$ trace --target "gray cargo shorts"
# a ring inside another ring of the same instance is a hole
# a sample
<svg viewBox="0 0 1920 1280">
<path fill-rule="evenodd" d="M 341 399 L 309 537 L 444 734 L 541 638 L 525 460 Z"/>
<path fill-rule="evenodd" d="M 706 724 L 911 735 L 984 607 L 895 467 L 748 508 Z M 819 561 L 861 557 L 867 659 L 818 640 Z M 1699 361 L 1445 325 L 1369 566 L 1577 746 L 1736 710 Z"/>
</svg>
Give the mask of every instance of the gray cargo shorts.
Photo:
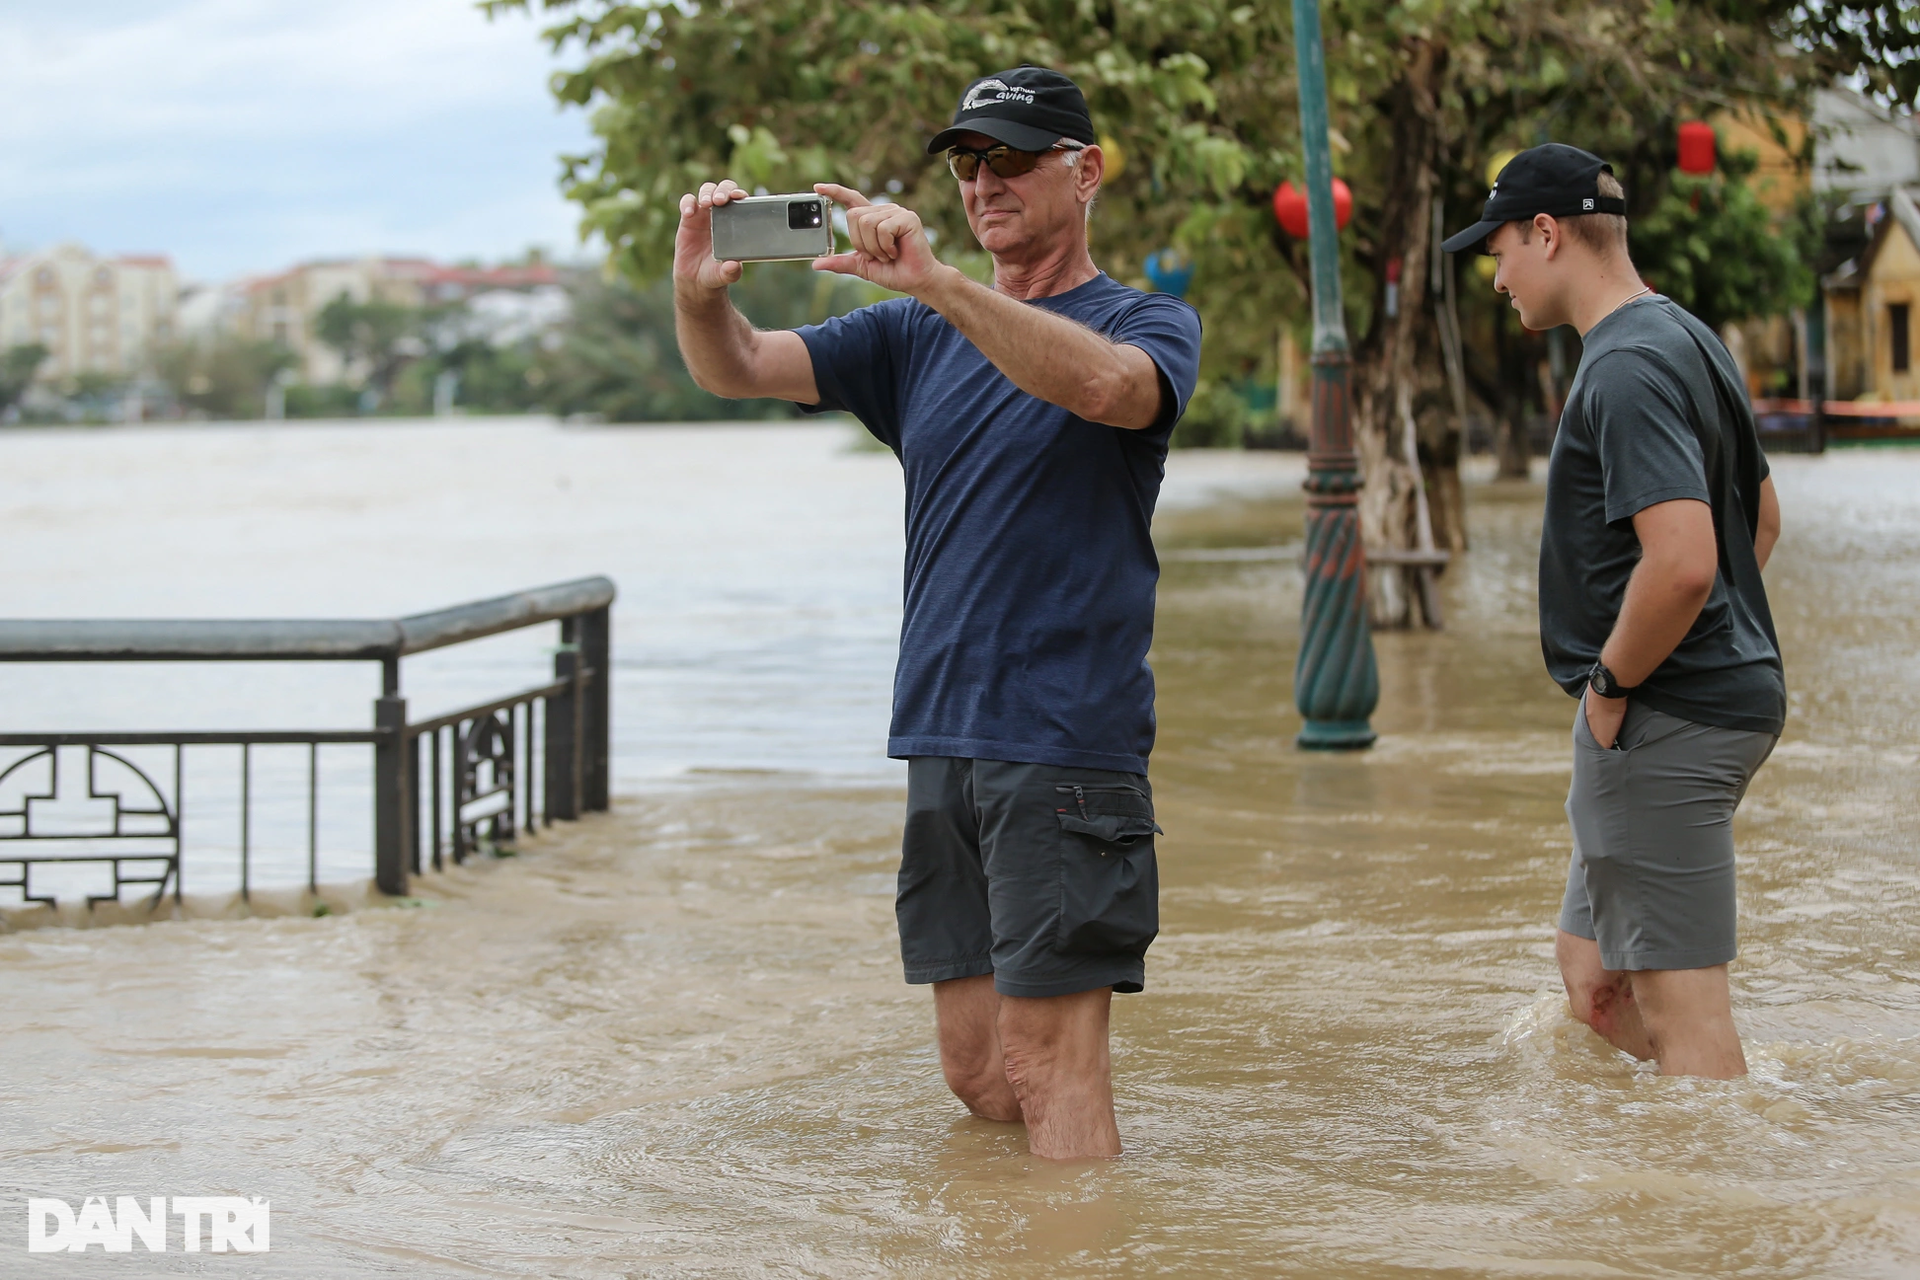
<svg viewBox="0 0 1920 1280">
<path fill-rule="evenodd" d="M 993 974 L 998 993 L 1018 997 L 1050 997 L 1109 987 L 1123 993 L 1143 990 L 1145 953 L 1158 931 L 1158 904 L 1152 792 L 1145 776 L 1110 771 L 962 758 L 916 757 L 909 761 L 908 804 L 896 906 L 906 982 L 918 984 Z"/>
<path fill-rule="evenodd" d="M 1663 713 L 1631 699 L 1614 749 L 1599 746 L 1579 705 L 1573 731 L 1573 776 L 1566 804 L 1574 845 L 1559 925 L 1567 933 L 1598 941 L 1603 966 L 1610 971 L 1693 969 L 1728 963 L 1737 953 L 1737 917 L 1732 817 L 1749 783 L 1778 740 L 1776 735 L 1703 725 Z"/>
</svg>

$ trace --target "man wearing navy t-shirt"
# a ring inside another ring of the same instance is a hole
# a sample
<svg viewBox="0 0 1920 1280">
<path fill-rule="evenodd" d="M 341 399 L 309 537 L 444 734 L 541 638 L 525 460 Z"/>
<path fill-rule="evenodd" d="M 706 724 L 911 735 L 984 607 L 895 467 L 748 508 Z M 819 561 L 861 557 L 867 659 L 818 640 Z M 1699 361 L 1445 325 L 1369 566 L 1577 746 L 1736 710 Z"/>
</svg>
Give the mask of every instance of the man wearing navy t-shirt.
<svg viewBox="0 0 1920 1280">
<path fill-rule="evenodd" d="M 933 985 L 942 1067 L 949 1086 L 976 1116 L 1026 1123 L 1033 1154 L 1060 1159 L 1119 1154 L 1109 1078 L 1108 1025 L 1111 993 L 1139 991 L 1158 922 L 1152 793 L 1145 773 L 1155 730 L 1149 650 L 1158 568 L 1149 533 L 1170 434 L 1197 380 L 1201 325 L 1186 303 L 1123 286 L 1097 270 L 1087 248 L 1087 222 L 1105 164 L 1081 91 L 1060 73 L 1024 66 L 975 80 L 927 152 L 947 154 L 973 232 L 995 262 L 995 284 L 988 289 L 935 258 L 918 215 L 830 183 L 815 188 L 846 208 L 851 251 L 817 259 L 815 269 L 856 275 L 904 295 L 792 333 L 755 331 L 726 296 L 742 265 L 711 259 L 711 209 L 745 193 L 728 180 L 683 197 L 675 258 L 676 320 L 682 355 L 698 384 L 724 397 L 784 397 L 810 409 L 850 411 L 901 458 L 907 484 L 905 600 L 888 754 L 909 760 L 908 807 L 896 905 L 907 981 Z"/>
</svg>

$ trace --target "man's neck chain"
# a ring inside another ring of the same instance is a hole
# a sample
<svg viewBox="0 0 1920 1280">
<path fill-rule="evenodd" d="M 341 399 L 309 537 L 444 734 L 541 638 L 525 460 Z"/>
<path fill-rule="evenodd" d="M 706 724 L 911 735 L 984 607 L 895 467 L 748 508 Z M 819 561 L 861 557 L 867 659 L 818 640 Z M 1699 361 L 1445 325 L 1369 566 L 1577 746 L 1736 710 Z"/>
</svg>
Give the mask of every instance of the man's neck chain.
<svg viewBox="0 0 1920 1280">
<path fill-rule="evenodd" d="M 1600 318 L 1603 320 L 1643 295 L 1653 293 L 1652 285 L 1643 285 L 1639 290 L 1623 299 Z"/>
</svg>

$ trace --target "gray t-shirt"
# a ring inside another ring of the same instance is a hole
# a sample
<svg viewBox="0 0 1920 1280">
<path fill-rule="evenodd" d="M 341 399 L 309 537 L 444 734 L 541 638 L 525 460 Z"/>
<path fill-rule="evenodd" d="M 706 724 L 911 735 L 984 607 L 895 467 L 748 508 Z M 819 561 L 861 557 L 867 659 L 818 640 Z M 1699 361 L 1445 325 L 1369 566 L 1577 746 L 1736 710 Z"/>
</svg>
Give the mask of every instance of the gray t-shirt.
<svg viewBox="0 0 1920 1280">
<path fill-rule="evenodd" d="M 1568 694 L 1579 696 L 1619 613 L 1640 546 L 1630 519 L 1646 507 L 1674 499 L 1695 499 L 1713 506 L 1720 570 L 1706 604 L 1682 641 L 1633 695 L 1655 709 L 1701 724 L 1778 734 L 1785 720 L 1785 687 L 1777 640 L 1753 544 L 1761 480 L 1769 473 L 1741 378 L 1726 348 L 1708 327 L 1661 295 L 1626 304 L 1590 329 L 1551 453 L 1539 571 L 1539 607 L 1543 651 L 1551 676 Z"/>
</svg>

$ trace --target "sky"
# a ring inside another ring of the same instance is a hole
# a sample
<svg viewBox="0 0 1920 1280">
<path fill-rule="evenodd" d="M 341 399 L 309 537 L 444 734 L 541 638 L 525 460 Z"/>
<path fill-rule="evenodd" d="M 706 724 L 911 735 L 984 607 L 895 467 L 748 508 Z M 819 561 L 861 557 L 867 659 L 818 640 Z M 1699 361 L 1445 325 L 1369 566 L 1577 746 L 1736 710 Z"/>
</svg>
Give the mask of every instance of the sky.
<svg viewBox="0 0 1920 1280">
<path fill-rule="evenodd" d="M 578 257 L 575 210 L 558 194 L 556 155 L 589 148 L 585 113 L 557 107 L 546 86 L 556 65 L 533 19 L 519 13 L 490 21 L 466 0 L 0 0 L 0 253 L 78 241 L 99 254 L 165 253 L 188 280 L 212 281 L 282 269 L 306 258 L 384 253 L 495 260 L 536 246 Z"/>
</svg>

